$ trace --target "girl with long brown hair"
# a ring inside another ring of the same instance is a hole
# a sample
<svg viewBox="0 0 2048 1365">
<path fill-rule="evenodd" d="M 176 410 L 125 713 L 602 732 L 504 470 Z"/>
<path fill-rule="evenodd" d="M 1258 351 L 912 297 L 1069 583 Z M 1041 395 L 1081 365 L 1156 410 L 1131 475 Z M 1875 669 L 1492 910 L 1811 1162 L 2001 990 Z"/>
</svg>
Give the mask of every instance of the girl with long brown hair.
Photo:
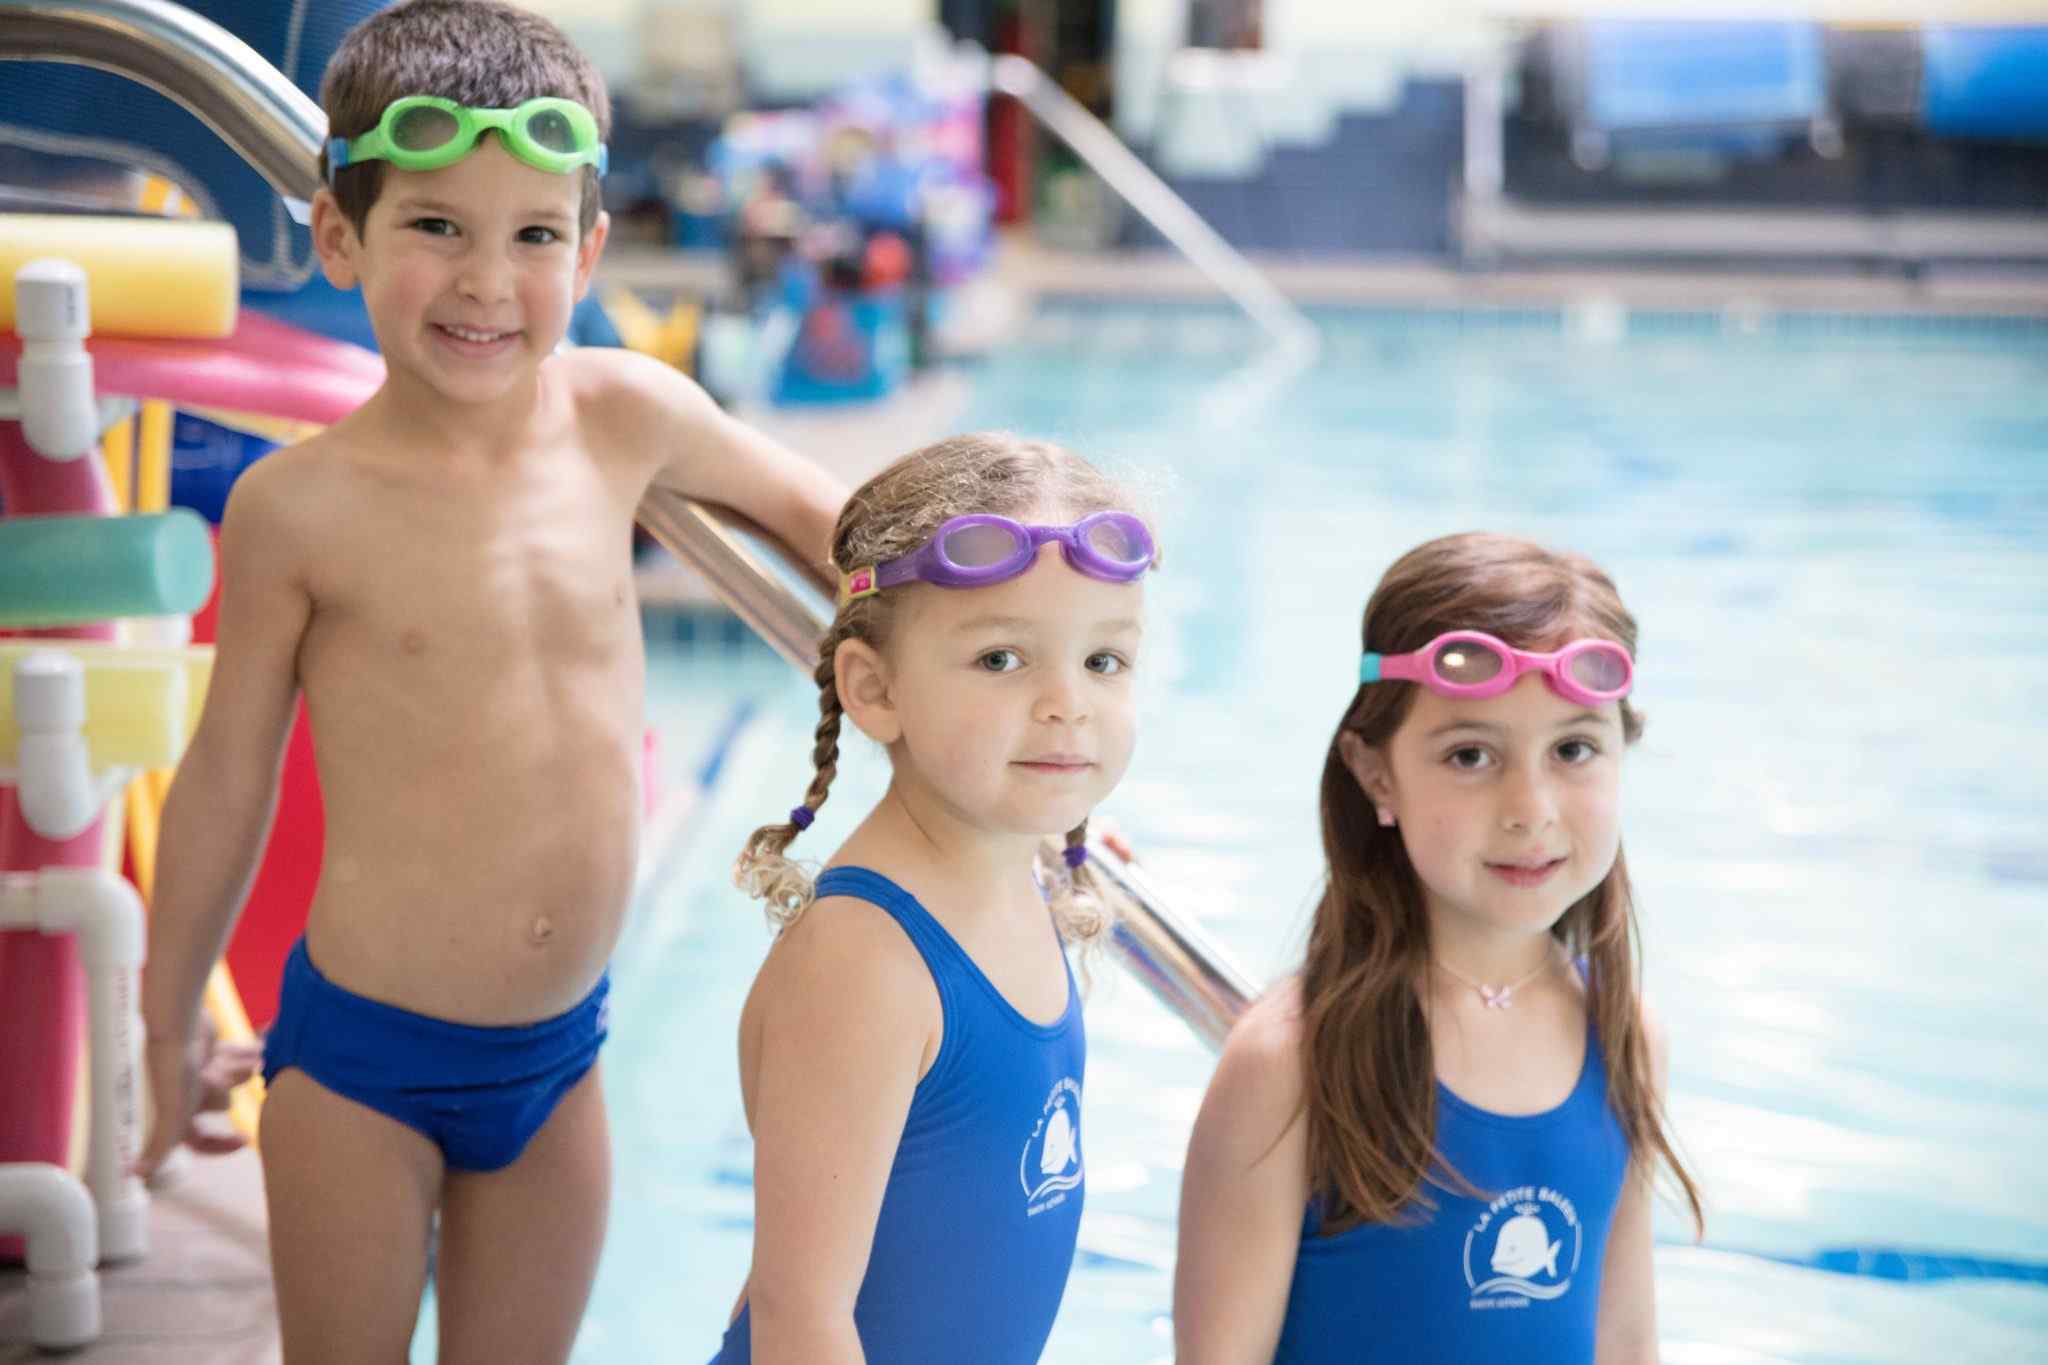
<svg viewBox="0 0 2048 1365">
<path fill-rule="evenodd" d="M 1622 757 L 1643 727 L 1632 701 L 1636 625 L 1608 576 L 1590 561 L 1501 535 L 1467 534 L 1426 542 L 1390 567 L 1365 608 L 1359 685 L 1329 745 L 1320 791 L 1327 876 L 1302 969 L 1260 1000 L 1233 1031 L 1195 1126 L 1184 1172 L 1174 1313 L 1180 1365 L 1357 1362 L 1655 1362 L 1657 1355 L 1651 1256 L 1651 1186 L 1665 1172 L 1700 1225 L 1701 1195 L 1675 1152 L 1663 1108 L 1665 1039 L 1637 990 L 1639 947 L 1619 828 Z"/>
</svg>

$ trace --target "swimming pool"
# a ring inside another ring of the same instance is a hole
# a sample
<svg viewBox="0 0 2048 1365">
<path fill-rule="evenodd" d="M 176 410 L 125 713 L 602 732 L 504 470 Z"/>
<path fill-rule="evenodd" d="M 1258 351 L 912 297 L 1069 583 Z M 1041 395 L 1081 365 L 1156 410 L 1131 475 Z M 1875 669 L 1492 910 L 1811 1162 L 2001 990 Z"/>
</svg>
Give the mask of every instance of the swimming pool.
<svg viewBox="0 0 2048 1365">
<path fill-rule="evenodd" d="M 2036 1155 L 2048 1106 L 2048 1001 L 2040 987 L 2048 938 L 2048 735 L 2036 707 L 2048 632 L 2048 323 L 1636 314 L 1617 335 L 1612 314 L 1324 312 L 1325 356 L 1266 407 L 1232 424 L 1205 420 L 1198 401 L 1251 347 L 1248 329 L 1223 309 L 1072 303 L 1045 306 L 1022 341 L 975 370 L 971 424 L 1041 433 L 1130 471 L 1150 486 L 1169 560 L 1151 588 L 1144 730 L 1130 775 L 1109 806 L 1175 904 L 1201 917 L 1260 981 L 1296 960 L 1316 885 L 1315 782 L 1327 737 L 1350 691 L 1362 599 L 1391 557 L 1428 535 L 1486 525 L 1585 550 L 1610 568 L 1643 625 L 1639 695 L 1650 724 L 1628 767 L 1626 832 L 1645 934 L 1646 979 L 1672 1032 L 1676 1127 L 1710 1198 L 1707 1250 L 1664 1208 L 1657 1265 L 1665 1359 L 1680 1365 L 2041 1359 L 2048 1339 L 2048 1172 Z M 691 844 L 674 852 L 619 951 L 608 1083 L 619 1159 L 613 1229 L 577 1361 L 695 1360 L 709 1357 L 747 1268 L 752 1197 L 733 1046 L 738 1007 L 768 937 L 724 875 L 744 834 L 801 794 L 816 699 L 793 671 L 753 646 L 654 644 L 649 702 L 677 771 L 743 696 L 759 700 Z M 1212 1057 L 1112 966 L 1091 997 L 1083 1247 L 1046 1360 L 1064 1365 L 1165 1361 L 1179 1161 Z M 884 761 L 856 740 L 809 846 L 827 852 L 882 787 Z"/>
</svg>

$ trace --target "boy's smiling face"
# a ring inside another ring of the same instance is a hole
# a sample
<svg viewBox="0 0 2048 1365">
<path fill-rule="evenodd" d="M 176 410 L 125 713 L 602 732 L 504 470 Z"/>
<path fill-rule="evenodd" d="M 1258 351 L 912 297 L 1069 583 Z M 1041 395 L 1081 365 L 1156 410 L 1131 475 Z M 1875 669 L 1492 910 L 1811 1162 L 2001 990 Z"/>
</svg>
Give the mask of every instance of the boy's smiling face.
<svg viewBox="0 0 2048 1365">
<path fill-rule="evenodd" d="M 409 172 L 390 167 L 359 237 L 328 194 L 316 202 L 314 234 L 326 275 L 339 288 L 359 285 L 386 365 L 429 386 L 452 403 L 482 403 L 498 398 L 528 377 L 565 334 L 574 305 L 585 293 L 608 228 L 603 214 L 588 234 L 578 233 L 582 174 L 553 174 L 529 166 L 506 151 L 495 134 L 485 134 L 467 157 L 435 171 Z"/>
</svg>

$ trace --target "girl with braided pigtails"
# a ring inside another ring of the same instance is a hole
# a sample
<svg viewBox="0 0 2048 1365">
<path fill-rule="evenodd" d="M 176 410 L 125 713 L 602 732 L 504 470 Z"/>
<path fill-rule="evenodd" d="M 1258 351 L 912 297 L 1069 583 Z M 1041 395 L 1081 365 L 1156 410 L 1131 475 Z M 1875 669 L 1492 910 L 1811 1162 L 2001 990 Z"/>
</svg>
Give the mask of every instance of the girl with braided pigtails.
<svg viewBox="0 0 2048 1365">
<path fill-rule="evenodd" d="M 749 1277 L 715 1363 L 969 1360 L 999 1365 L 1036 1362 L 1050 1332 L 1071 1264 L 1085 1186 L 1080 1129 L 1085 1047 L 1079 1001 L 1063 949 L 1100 936 L 1107 918 L 1084 851 L 1088 814 L 1122 778 L 1134 740 L 1133 674 L 1142 634 L 1143 577 L 1158 559 L 1152 534 L 1115 485 L 1069 451 L 996 433 L 952 438 L 904 457 L 853 494 L 836 525 L 832 559 L 842 578 L 837 615 L 821 647 L 814 779 L 788 821 L 756 830 L 736 864 L 736 882 L 765 903 L 780 932 L 745 1003 L 740 1030 L 741 1085 L 755 1148 L 755 1245 Z M 893 770 L 887 791 L 813 883 L 785 854 L 830 794 L 844 721 L 886 748 Z M 1064 834 L 1061 856 L 1040 857 L 1049 837 Z"/>
</svg>

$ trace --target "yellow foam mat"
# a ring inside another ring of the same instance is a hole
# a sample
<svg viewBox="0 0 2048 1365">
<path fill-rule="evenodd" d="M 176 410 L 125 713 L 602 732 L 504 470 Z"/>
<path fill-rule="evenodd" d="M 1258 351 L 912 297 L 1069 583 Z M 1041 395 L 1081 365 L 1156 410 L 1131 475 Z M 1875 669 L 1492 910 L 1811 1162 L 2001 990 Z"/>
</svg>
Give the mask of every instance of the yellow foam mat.
<svg viewBox="0 0 2048 1365">
<path fill-rule="evenodd" d="M 15 305 L 11 283 L 21 264 L 48 256 L 72 261 L 87 273 L 92 331 L 96 334 L 204 338 L 228 337 L 235 329 L 239 297 L 239 256 L 234 228 L 222 222 L 80 215 L 8 214 L 0 235 L 0 282 L 0 330 L 13 330 Z"/>
<path fill-rule="evenodd" d="M 78 656 L 84 669 L 86 713 L 85 729 L 90 765 L 96 770 L 111 767 L 165 768 L 175 766 L 196 724 L 211 671 L 214 651 L 211 646 L 190 646 L 179 649 L 133 648 L 105 643 L 64 640 L 13 640 L 0 643 L 0 766 L 11 766 L 17 759 L 19 733 L 13 713 L 13 668 L 19 659 L 40 649 L 59 648 Z"/>
</svg>

